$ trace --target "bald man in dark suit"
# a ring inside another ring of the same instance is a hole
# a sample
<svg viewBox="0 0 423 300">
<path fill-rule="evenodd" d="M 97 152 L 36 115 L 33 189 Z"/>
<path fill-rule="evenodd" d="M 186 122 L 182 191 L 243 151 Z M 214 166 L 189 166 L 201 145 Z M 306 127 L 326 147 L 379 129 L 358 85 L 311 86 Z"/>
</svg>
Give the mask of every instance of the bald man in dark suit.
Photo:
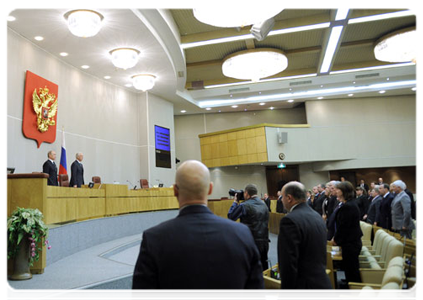
<svg viewBox="0 0 423 300">
<path fill-rule="evenodd" d="M 246 225 L 222 218 L 215 215 L 207 208 L 207 196 L 211 194 L 213 185 L 210 181 L 210 173 L 206 166 L 197 161 L 186 161 L 177 170 L 175 183 L 173 187 L 175 195 L 179 203 L 179 215 L 175 218 L 144 231 L 139 256 L 136 263 L 133 278 L 133 289 L 260 289 L 264 288 L 261 262 L 259 253 L 250 230 Z"/>
</svg>

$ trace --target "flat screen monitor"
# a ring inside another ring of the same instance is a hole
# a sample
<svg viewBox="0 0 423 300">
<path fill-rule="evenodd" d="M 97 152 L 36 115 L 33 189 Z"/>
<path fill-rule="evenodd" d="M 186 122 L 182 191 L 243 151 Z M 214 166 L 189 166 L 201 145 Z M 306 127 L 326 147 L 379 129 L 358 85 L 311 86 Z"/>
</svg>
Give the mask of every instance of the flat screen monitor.
<svg viewBox="0 0 423 300">
<path fill-rule="evenodd" d="M 170 141 L 170 129 L 168 128 L 163 127 L 155 125 L 155 141 L 156 163 L 156 167 L 167 168 L 171 168 L 171 156 L 170 152 L 171 148 Z"/>
<path fill-rule="evenodd" d="M 11 174 L 15 173 L 15 168 L 10 168 L 6 167 L 6 174 Z"/>
</svg>

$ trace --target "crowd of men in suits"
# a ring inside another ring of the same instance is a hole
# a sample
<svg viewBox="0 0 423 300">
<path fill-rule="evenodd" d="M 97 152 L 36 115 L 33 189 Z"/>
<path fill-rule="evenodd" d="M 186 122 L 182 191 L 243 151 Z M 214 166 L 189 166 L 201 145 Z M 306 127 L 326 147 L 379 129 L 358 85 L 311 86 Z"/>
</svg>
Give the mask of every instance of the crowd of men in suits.
<svg viewBox="0 0 423 300">
<path fill-rule="evenodd" d="M 410 239 L 412 231 L 415 227 L 413 220 L 416 220 L 416 205 L 413 194 L 407 188 L 405 183 L 401 180 L 396 180 L 390 184 L 384 183 L 382 178 L 379 178 L 377 182 L 372 182 L 369 187 L 362 179 L 356 189 L 356 202 L 360 210 L 360 220 L 400 234 Z M 331 181 L 327 183 L 315 186 L 307 194 L 308 197 L 307 202 L 315 211 L 319 213 L 326 222 L 328 230 L 328 240 L 332 239 L 334 232 L 333 221 L 336 215 L 336 209 L 340 204 L 337 199 L 334 188 L 339 181 Z M 341 177 L 341 181 L 346 180 Z"/>
</svg>

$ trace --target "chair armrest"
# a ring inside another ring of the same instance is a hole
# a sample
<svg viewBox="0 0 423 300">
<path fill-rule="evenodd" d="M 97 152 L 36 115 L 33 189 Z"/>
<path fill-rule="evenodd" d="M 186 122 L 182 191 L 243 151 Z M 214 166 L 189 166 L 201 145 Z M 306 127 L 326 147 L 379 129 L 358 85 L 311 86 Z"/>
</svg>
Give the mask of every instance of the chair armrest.
<svg viewBox="0 0 423 300">
<path fill-rule="evenodd" d="M 379 284 L 374 284 L 362 283 L 350 282 L 349 285 L 349 289 L 363 289 L 365 287 L 370 287 L 374 289 L 380 289 L 381 287 L 381 285 Z"/>
<path fill-rule="evenodd" d="M 364 268 L 360 268 L 360 273 L 362 282 L 368 284 L 366 283 L 375 284 L 381 284 L 385 273 L 386 269 L 378 269 Z"/>
</svg>

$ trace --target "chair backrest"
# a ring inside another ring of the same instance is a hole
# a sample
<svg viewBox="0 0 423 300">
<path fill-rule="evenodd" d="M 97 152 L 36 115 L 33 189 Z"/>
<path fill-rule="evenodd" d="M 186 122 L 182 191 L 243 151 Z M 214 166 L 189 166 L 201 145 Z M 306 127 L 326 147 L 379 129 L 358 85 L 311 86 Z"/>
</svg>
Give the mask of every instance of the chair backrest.
<svg viewBox="0 0 423 300">
<path fill-rule="evenodd" d="M 404 253 L 403 255 L 404 248 L 403 244 L 399 241 L 395 239 L 389 244 L 389 246 L 388 251 L 387 251 L 385 259 L 385 262 L 388 263 L 394 258 L 398 256 L 403 257 Z"/>
<path fill-rule="evenodd" d="M 68 174 L 60 174 L 59 177 L 59 185 L 63 187 L 69 187 L 69 179 Z"/>
<path fill-rule="evenodd" d="M 97 176 L 93 176 L 92 179 L 92 181 L 96 184 L 101 184 L 101 177 Z"/>
<path fill-rule="evenodd" d="M 377 231 L 380 232 L 381 232 L 378 243 L 376 244 L 374 249 L 376 255 L 381 255 L 382 252 L 384 247 L 388 241 L 388 240 L 391 236 L 384 231 L 382 230 Z"/>
<path fill-rule="evenodd" d="M 363 234 L 362 239 L 363 240 L 371 241 L 371 233 L 373 229 L 372 225 L 369 224 L 365 222 L 361 221 L 360 222 L 360 226 Z"/>
<path fill-rule="evenodd" d="M 382 286 L 382 287 L 377 295 L 376 299 L 379 300 L 397 300 L 400 291 L 399 288 L 399 284 L 395 282 L 390 282 L 386 284 Z"/>
<path fill-rule="evenodd" d="M 148 182 L 148 180 L 146 179 L 140 179 L 140 184 L 141 188 L 147 188 L 149 187 Z"/>
</svg>

